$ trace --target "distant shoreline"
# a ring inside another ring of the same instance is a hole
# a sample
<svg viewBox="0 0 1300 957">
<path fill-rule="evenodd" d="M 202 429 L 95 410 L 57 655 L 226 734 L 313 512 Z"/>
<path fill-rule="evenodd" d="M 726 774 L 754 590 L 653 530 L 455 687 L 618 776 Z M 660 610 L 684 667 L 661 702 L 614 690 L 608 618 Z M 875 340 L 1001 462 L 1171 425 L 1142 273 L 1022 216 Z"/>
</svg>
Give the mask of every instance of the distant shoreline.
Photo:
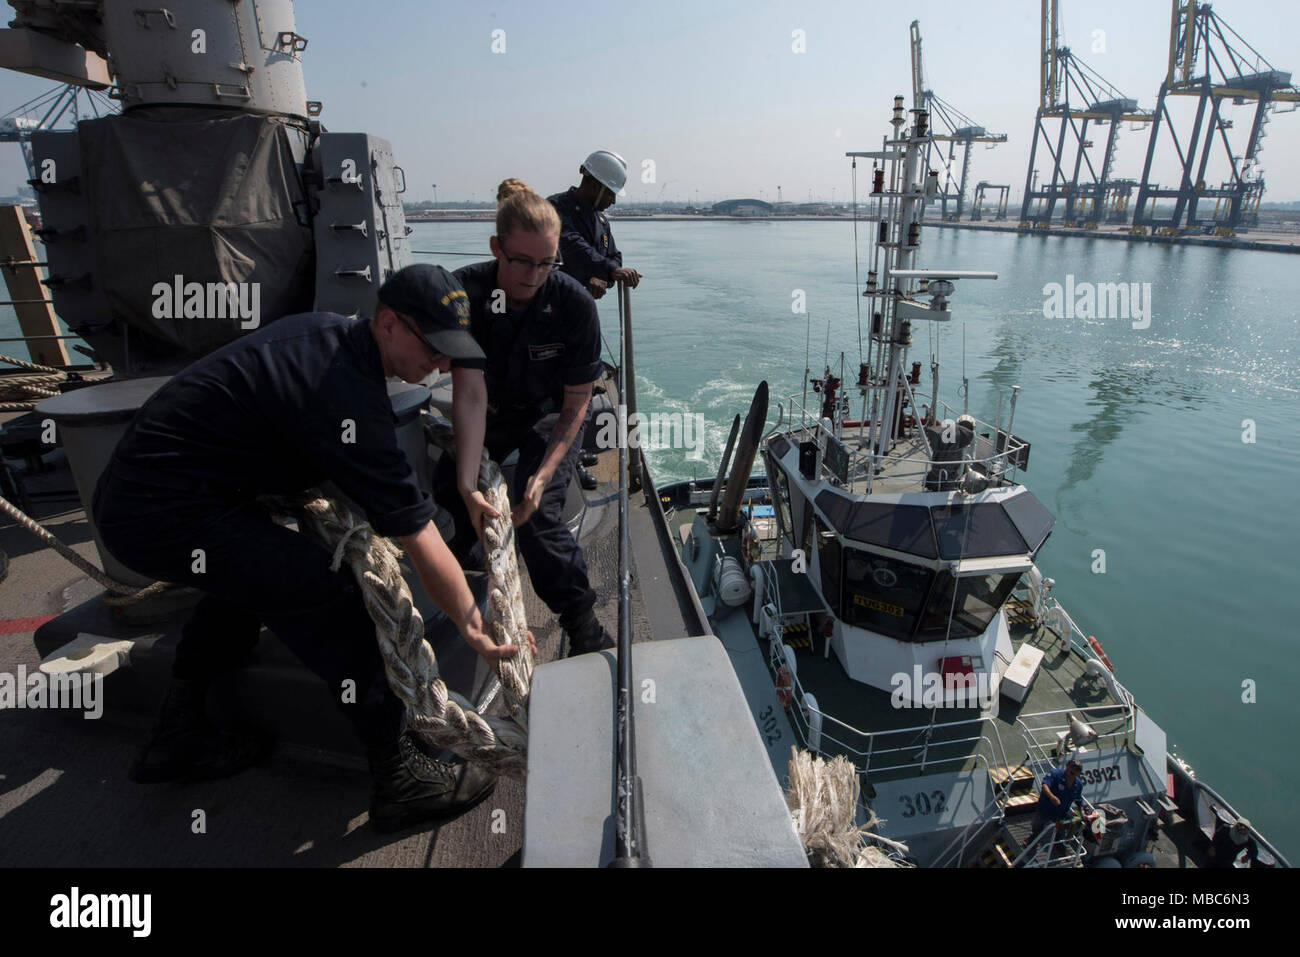
<svg viewBox="0 0 1300 957">
<path fill-rule="evenodd" d="M 644 215 L 617 215 L 609 217 L 612 223 L 647 221 L 667 222 L 672 221 L 716 221 L 735 222 L 806 221 L 836 221 L 849 223 L 853 221 L 851 215 L 819 216 L 808 215 L 754 216 L 667 214 L 648 214 Z M 407 214 L 407 223 L 475 222 L 482 221 L 491 222 L 495 215 L 494 211 L 481 213 L 462 213 L 424 217 Z"/>
<path fill-rule="evenodd" d="M 922 226 L 1053 238 L 1072 237 L 1164 245 L 1201 246 L 1300 254 L 1300 234 L 1275 232 L 1258 228 L 1246 231 L 1235 237 L 1221 237 L 1191 234 L 1177 236 L 1137 235 L 1113 227 L 1091 230 L 1056 226 L 1049 230 L 1022 227 L 1009 220 L 959 223 L 923 219 Z M 643 222 L 695 222 L 699 221 L 745 223 L 764 222 L 830 222 L 853 223 L 852 217 L 847 215 L 747 216 L 712 215 L 650 214 L 610 217 L 612 224 Z M 457 214 L 425 218 L 408 217 L 408 223 L 491 222 L 493 218 L 486 212 Z M 877 220 L 863 217 L 858 222 L 873 222 Z"/>
</svg>

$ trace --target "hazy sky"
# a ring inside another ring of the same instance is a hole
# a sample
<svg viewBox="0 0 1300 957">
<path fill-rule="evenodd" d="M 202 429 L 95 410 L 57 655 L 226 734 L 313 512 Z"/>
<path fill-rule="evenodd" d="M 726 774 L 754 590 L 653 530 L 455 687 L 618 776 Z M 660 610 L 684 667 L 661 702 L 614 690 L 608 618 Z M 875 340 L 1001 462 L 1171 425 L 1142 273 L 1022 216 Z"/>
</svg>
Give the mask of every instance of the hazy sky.
<svg viewBox="0 0 1300 957">
<path fill-rule="evenodd" d="M 908 23 L 921 20 L 927 86 L 991 131 L 1008 133 L 1008 143 L 973 152 L 971 180 L 1010 183 L 1016 196 L 1023 190 L 1038 98 L 1039 0 L 784 2 L 714 0 L 634 2 L 457 2 L 302 0 L 296 6 L 298 32 L 310 40 L 304 59 L 309 98 L 324 101 L 322 120 L 333 131 L 367 131 L 389 139 L 408 178 L 407 200 L 440 199 L 487 199 L 501 179 L 515 175 L 547 193 L 576 181 L 576 167 L 592 148 L 614 148 L 632 163 L 628 200 L 757 197 L 793 200 L 848 198 L 850 180 L 845 151 L 878 148 L 896 92 L 910 96 Z M 1170 0 L 1062 0 L 1062 41 L 1126 95 L 1152 110 L 1167 63 Z M 1300 69 L 1300 3 L 1221 0 L 1213 8 L 1279 70 Z M 1272 201 L 1300 200 L 1300 113 L 1273 115 L 1261 158 Z M 1139 178 L 1149 133 L 1124 127 L 1113 176 Z M 8 110 L 51 85 L 47 81 L 6 73 L 0 79 L 0 111 Z M 25 179 L 15 144 L 0 144 L 0 192 Z M 1250 107 L 1236 109 L 1235 150 L 1244 150 Z M 643 185 L 639 174 L 645 159 L 655 163 L 655 183 Z M 804 30 L 806 53 L 793 52 L 795 30 Z M 1165 162 L 1156 178 L 1173 186 L 1173 168 Z M 495 30 L 504 31 L 505 53 L 493 53 Z"/>
</svg>

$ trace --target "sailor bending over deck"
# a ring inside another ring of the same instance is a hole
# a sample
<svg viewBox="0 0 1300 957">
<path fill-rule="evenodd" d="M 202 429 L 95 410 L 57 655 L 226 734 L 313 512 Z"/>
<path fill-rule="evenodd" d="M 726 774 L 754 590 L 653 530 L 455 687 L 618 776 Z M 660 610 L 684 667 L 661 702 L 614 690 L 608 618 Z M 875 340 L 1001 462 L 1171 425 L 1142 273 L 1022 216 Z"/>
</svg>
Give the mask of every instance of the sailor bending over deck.
<svg viewBox="0 0 1300 957">
<path fill-rule="evenodd" d="M 577 281 L 557 270 L 560 220 L 550 202 L 516 181 L 506 181 L 490 246 L 494 259 L 460 268 L 454 273 L 469 294 L 472 333 L 486 358 L 453 360 L 452 371 L 456 458 L 443 457 L 434 480 L 440 503 L 450 509 L 458 527 L 452 550 L 468 558 L 484 514 L 497 516 L 477 488 L 478 463 L 484 446 L 498 463 L 518 449 L 518 458 L 510 488 L 517 538 L 534 590 L 559 620 L 569 639 L 569 655 L 613 647 L 614 641 L 593 614 L 596 595 L 590 586 L 583 552 L 564 522 L 563 506 L 582 443 L 585 416 L 595 381 L 601 376 L 599 320 L 594 301 Z M 454 484 L 460 496 L 440 493 Z"/>
<path fill-rule="evenodd" d="M 467 809 L 490 793 L 496 779 L 481 767 L 418 753 L 414 739 L 402 732 L 403 706 L 387 686 L 373 624 L 350 569 L 330 570 L 331 553 L 320 543 L 274 522 L 256 496 L 300 493 L 330 479 L 363 510 L 375 531 L 400 541 L 430 596 L 475 650 L 489 661 L 516 654 L 515 646 L 495 646 L 487 633 L 464 575 L 433 524 L 434 504 L 418 485 L 397 440 L 385 379 L 393 375 L 413 384 L 454 361 L 481 361 L 483 354 L 468 332 L 468 304 L 462 287 L 442 267 L 415 265 L 397 272 L 381 288 L 373 320 L 360 322 L 324 312 L 283 318 L 202 358 L 171 379 L 145 404 L 119 443 L 94 495 L 93 515 L 103 543 L 126 566 L 160 580 L 189 584 L 206 593 L 181 633 L 166 703 L 132 775 L 138 782 L 225 776 L 259 760 L 267 749 L 258 736 L 219 734 L 205 717 L 205 698 L 213 677 L 243 665 L 264 623 L 326 683 L 367 748 L 374 786 L 370 820 L 384 831 Z M 354 705 L 341 691 L 355 681 Z"/>
</svg>

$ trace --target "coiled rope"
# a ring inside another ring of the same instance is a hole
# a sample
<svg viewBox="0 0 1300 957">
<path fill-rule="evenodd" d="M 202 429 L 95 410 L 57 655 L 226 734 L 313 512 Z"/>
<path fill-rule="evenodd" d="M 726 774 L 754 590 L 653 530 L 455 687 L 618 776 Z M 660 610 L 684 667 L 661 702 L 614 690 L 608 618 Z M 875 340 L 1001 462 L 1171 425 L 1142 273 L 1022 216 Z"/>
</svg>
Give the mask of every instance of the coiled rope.
<svg viewBox="0 0 1300 957">
<path fill-rule="evenodd" d="M 34 363 L 0 353 L 0 362 L 8 363 L 21 368 L 31 370 L 35 375 L 6 376 L 0 380 L 0 397 L 10 401 L 0 402 L 0 411 L 29 411 L 35 408 L 36 399 L 60 395 L 56 386 L 67 378 L 64 370 Z"/>
</svg>

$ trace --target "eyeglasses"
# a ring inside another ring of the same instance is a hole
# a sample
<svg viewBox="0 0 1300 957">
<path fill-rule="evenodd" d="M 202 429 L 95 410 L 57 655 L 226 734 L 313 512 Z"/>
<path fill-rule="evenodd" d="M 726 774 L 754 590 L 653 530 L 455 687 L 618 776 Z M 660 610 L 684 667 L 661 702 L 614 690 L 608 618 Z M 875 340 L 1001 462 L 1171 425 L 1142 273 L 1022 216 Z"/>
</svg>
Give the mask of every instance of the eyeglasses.
<svg viewBox="0 0 1300 957">
<path fill-rule="evenodd" d="M 434 349 L 424 336 L 409 318 L 401 314 L 394 311 L 394 315 L 398 317 L 400 322 L 417 338 L 429 353 L 432 358 L 437 362 L 441 358 L 443 354 Z"/>
<path fill-rule="evenodd" d="M 529 270 L 541 270 L 547 273 L 563 265 L 563 260 L 558 257 L 553 260 L 538 262 L 526 257 L 516 257 L 508 255 L 502 246 L 501 248 L 507 262 L 512 265 Z"/>
</svg>

